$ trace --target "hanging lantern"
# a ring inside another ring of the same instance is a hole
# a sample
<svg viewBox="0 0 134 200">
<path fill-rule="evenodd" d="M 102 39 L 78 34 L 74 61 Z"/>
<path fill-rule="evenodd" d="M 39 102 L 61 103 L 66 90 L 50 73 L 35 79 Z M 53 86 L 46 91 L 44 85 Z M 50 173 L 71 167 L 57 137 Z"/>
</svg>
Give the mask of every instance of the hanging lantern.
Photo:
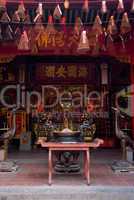
<svg viewBox="0 0 134 200">
<path fill-rule="evenodd" d="M 88 0 L 84 0 L 83 9 L 85 12 L 88 12 L 89 8 L 89 5 Z"/>
<path fill-rule="evenodd" d="M 117 27 L 115 23 L 114 16 L 111 16 L 109 22 L 108 21 L 107 33 L 111 35 L 113 35 L 117 34 Z"/>
<path fill-rule="evenodd" d="M 92 31 L 96 34 L 94 35 L 98 35 L 102 34 L 102 22 L 98 14 L 95 19 L 94 23 L 92 27 Z"/>
<path fill-rule="evenodd" d="M 25 9 L 23 1 L 19 4 L 17 11 L 19 16 L 21 20 L 24 20 L 25 18 L 25 13 L 26 9 Z"/>
<path fill-rule="evenodd" d="M 20 39 L 18 46 L 18 49 L 21 50 L 29 50 L 29 40 L 27 34 L 26 30 L 25 32 L 24 30 L 23 32 Z"/>
<path fill-rule="evenodd" d="M 107 9 L 106 0 L 102 0 L 102 8 L 101 9 L 102 13 L 106 13 L 107 11 Z"/>
<path fill-rule="evenodd" d="M 122 34 L 123 34 L 127 33 L 131 31 L 131 26 L 128 18 L 128 14 L 125 12 L 123 15 L 121 22 L 120 30 Z"/>
<path fill-rule="evenodd" d="M 65 9 L 69 9 L 69 0 L 65 0 L 64 3 L 64 7 Z"/>
<path fill-rule="evenodd" d="M 85 52 L 90 50 L 89 43 L 89 39 L 88 41 L 87 35 L 85 30 L 83 30 L 81 34 L 80 41 L 79 46 L 78 44 L 78 49 L 77 50 L 81 52 Z"/>
<path fill-rule="evenodd" d="M 123 11 L 124 9 L 124 5 L 123 0 L 119 0 L 118 7 L 117 9 L 120 11 Z"/>
<path fill-rule="evenodd" d="M 83 25 L 83 24 L 80 17 L 77 17 L 75 21 L 74 31 L 78 36 L 80 33 L 81 29 Z"/>
<path fill-rule="evenodd" d="M 54 10 L 53 17 L 55 19 L 60 19 L 62 15 L 62 12 L 60 7 L 59 4 L 58 4 Z"/>
</svg>

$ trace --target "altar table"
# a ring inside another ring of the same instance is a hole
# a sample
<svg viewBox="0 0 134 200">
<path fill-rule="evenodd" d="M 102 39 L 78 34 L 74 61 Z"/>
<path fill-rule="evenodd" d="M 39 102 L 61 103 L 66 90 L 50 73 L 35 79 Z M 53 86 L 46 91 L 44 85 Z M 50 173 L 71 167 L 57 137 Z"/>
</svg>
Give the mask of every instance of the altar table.
<svg viewBox="0 0 134 200">
<path fill-rule="evenodd" d="M 93 142 L 87 143 L 83 142 L 79 143 L 63 143 L 49 142 L 45 142 L 43 138 L 39 138 L 37 142 L 37 144 L 40 144 L 42 148 L 43 147 L 49 148 L 47 149 L 49 150 L 48 157 L 48 184 L 51 185 L 52 183 L 52 170 L 53 172 L 52 153 L 55 151 L 83 151 L 84 155 L 83 158 L 84 176 L 87 180 L 87 183 L 89 186 L 90 182 L 90 148 L 95 148 L 101 146 L 99 145 L 103 143 L 103 140 L 99 139 L 95 139 Z"/>
</svg>

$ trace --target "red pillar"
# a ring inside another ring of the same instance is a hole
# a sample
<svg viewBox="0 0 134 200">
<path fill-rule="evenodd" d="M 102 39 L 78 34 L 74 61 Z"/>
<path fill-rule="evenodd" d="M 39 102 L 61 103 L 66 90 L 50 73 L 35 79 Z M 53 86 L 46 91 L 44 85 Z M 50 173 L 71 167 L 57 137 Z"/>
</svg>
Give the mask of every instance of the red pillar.
<svg viewBox="0 0 134 200">
<path fill-rule="evenodd" d="M 130 76 L 131 74 L 131 95 L 132 93 L 131 102 L 131 109 L 132 123 L 132 135 L 134 139 L 134 56 L 133 54 L 131 61 L 131 69 L 130 74 L 131 72 Z"/>
</svg>

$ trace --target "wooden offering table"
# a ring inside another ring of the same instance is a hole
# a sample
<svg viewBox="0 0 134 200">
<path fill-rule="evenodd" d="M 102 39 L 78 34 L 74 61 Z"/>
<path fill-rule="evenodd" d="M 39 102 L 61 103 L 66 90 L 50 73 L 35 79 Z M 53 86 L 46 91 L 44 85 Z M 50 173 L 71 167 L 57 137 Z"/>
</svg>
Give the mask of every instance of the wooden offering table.
<svg viewBox="0 0 134 200">
<path fill-rule="evenodd" d="M 89 186 L 90 182 L 90 150 L 91 146 L 93 148 L 99 147 L 103 142 L 103 140 L 99 139 L 95 139 L 93 142 L 89 143 L 82 142 L 80 143 L 63 143 L 49 142 L 45 142 L 43 138 L 39 138 L 37 144 L 39 144 L 43 147 L 44 147 L 48 148 L 49 152 L 48 157 L 48 184 L 51 185 L 52 183 L 52 174 L 53 168 L 52 157 L 52 153 L 55 151 L 83 151 L 84 154 L 83 159 L 84 172 L 84 176 L 87 180 L 87 183 Z"/>
</svg>

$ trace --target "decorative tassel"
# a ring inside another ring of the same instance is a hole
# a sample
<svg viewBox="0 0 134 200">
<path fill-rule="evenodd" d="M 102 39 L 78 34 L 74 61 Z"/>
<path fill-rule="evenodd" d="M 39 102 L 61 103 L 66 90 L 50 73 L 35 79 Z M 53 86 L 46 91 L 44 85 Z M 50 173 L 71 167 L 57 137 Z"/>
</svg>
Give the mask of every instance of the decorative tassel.
<svg viewBox="0 0 134 200">
<path fill-rule="evenodd" d="M 125 12 L 123 15 L 121 22 L 121 24 L 120 28 L 121 34 L 125 34 L 130 32 L 131 31 L 131 27 L 128 17 L 127 13 Z"/>
<path fill-rule="evenodd" d="M 124 9 L 124 5 L 123 0 L 119 0 L 118 7 L 117 9 L 120 11 L 123 11 Z"/>
<path fill-rule="evenodd" d="M 84 0 L 83 9 L 86 13 L 87 12 L 89 11 L 89 5 L 88 0 Z"/>
<path fill-rule="evenodd" d="M 65 0 L 64 3 L 64 7 L 65 9 L 69 9 L 69 0 Z"/>
<path fill-rule="evenodd" d="M 23 32 L 20 39 L 18 46 L 18 49 L 21 50 L 29 50 L 29 41 L 26 31 L 23 31 Z"/>
<path fill-rule="evenodd" d="M 107 11 L 106 0 L 102 0 L 102 8 L 101 9 L 102 13 L 106 13 Z"/>
<path fill-rule="evenodd" d="M 53 17 L 55 19 L 59 19 L 57 20 L 61 19 L 62 13 L 61 9 L 59 5 L 59 3 L 54 10 Z"/>
<path fill-rule="evenodd" d="M 74 32 L 78 35 L 79 35 L 82 28 L 83 24 L 80 17 L 77 17 L 75 21 Z"/>
<path fill-rule="evenodd" d="M 114 16 L 111 16 L 109 22 L 108 21 L 107 33 L 111 35 L 113 35 L 117 34 L 117 27 L 114 20 Z"/>
<path fill-rule="evenodd" d="M 89 41 L 87 37 L 86 31 L 84 29 L 81 34 L 80 41 L 79 46 L 78 44 L 78 49 L 77 50 L 81 52 L 81 51 L 84 52 L 91 50 L 90 49 L 89 45 Z"/>
</svg>

